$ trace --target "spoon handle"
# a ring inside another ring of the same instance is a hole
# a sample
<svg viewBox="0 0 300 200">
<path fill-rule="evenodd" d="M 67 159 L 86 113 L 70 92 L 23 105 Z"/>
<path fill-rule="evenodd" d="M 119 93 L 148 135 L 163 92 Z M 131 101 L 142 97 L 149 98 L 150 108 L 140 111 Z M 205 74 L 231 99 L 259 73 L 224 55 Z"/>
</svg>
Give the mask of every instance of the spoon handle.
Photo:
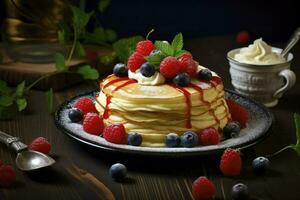
<svg viewBox="0 0 300 200">
<path fill-rule="evenodd" d="M 0 142 L 5 144 L 10 148 L 16 151 L 17 152 L 23 151 L 23 150 L 27 149 L 27 145 L 19 141 L 21 140 L 17 137 L 14 137 L 5 133 L 1 131 L 0 132 Z"/>
<path fill-rule="evenodd" d="M 286 58 L 289 52 L 292 48 L 298 41 L 300 37 L 300 26 L 293 34 L 290 39 L 283 51 L 282 50 L 281 55 L 285 58 Z"/>
</svg>

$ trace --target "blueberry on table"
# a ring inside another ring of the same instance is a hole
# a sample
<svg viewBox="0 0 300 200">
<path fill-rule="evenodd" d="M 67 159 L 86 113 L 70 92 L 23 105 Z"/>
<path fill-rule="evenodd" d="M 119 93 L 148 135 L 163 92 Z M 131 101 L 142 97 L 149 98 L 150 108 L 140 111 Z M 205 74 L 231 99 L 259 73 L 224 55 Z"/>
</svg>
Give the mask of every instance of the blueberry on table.
<svg viewBox="0 0 300 200">
<path fill-rule="evenodd" d="M 142 142 L 142 136 L 140 134 L 132 132 L 131 132 L 129 133 L 128 134 L 128 144 L 134 146 L 140 146 Z"/>
<path fill-rule="evenodd" d="M 253 160 L 252 165 L 253 170 L 255 174 L 260 175 L 264 174 L 268 169 L 270 165 L 270 162 L 268 158 L 264 157 L 260 156 L 262 157 L 258 157 Z"/>
<path fill-rule="evenodd" d="M 71 110 L 70 108 L 68 115 L 69 119 L 73 122 L 78 122 L 82 120 L 83 118 L 83 112 L 80 110 L 76 108 L 72 108 Z"/>
<path fill-rule="evenodd" d="M 186 132 L 180 137 L 181 141 L 181 145 L 184 147 L 194 147 L 198 145 L 198 136 L 195 132 L 189 131 Z"/>
<path fill-rule="evenodd" d="M 212 79 L 212 74 L 210 70 L 208 69 L 203 69 L 199 71 L 198 74 L 198 78 L 201 80 L 207 80 L 208 81 Z"/>
<path fill-rule="evenodd" d="M 121 63 L 119 63 L 115 65 L 113 69 L 113 74 L 119 77 L 124 77 L 128 76 L 128 69 L 125 64 Z"/>
<path fill-rule="evenodd" d="M 248 188 L 245 184 L 239 183 L 235 185 L 234 185 L 231 190 L 231 196 L 233 200 L 245 200 L 249 199 L 249 193 Z"/>
<path fill-rule="evenodd" d="M 140 71 L 142 75 L 146 77 L 150 77 L 154 75 L 155 74 L 155 70 L 154 66 L 150 65 L 147 61 L 146 63 L 142 64 L 140 68 Z"/>
<path fill-rule="evenodd" d="M 167 147 L 178 147 L 180 144 L 180 137 L 175 133 L 169 133 L 166 137 L 165 142 Z"/>
<path fill-rule="evenodd" d="M 191 81 L 191 80 L 190 76 L 186 73 L 182 73 L 177 75 L 173 78 L 173 82 L 177 85 L 183 87 L 185 87 L 189 85 Z"/>
<path fill-rule="evenodd" d="M 121 180 L 125 178 L 127 174 L 127 170 L 126 166 L 120 163 L 115 163 L 117 164 L 114 164 L 110 167 L 109 172 L 110 176 L 115 180 Z"/>
<path fill-rule="evenodd" d="M 234 121 L 232 122 L 227 123 L 225 127 L 223 129 L 223 135 L 226 136 L 224 137 L 228 139 L 229 138 L 233 138 L 238 136 L 240 132 L 241 128 L 239 122 Z"/>
</svg>

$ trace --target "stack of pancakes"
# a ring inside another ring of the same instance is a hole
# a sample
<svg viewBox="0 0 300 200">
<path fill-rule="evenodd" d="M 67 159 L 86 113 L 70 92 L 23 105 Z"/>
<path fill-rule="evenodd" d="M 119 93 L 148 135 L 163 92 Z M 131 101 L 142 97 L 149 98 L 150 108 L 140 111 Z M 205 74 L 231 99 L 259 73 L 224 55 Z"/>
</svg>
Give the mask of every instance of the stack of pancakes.
<svg viewBox="0 0 300 200">
<path fill-rule="evenodd" d="M 132 80 L 124 79 L 111 75 L 102 81 L 100 85 L 100 92 L 96 99 L 96 107 L 102 117 L 105 114 L 104 121 L 107 125 L 112 124 L 123 124 L 127 132 L 136 132 L 142 135 L 143 141 L 142 146 L 160 147 L 165 145 L 165 136 L 169 133 L 176 133 L 180 135 L 189 130 L 197 132 L 209 127 L 214 127 L 221 130 L 231 118 L 224 96 L 224 88 L 222 82 L 215 83 L 205 82 L 197 80 L 192 80 L 193 87 L 184 87 L 183 89 L 189 93 L 190 107 L 187 102 L 187 98 L 181 90 L 171 85 L 166 84 L 155 86 L 150 86 L 140 85 Z M 201 89 L 195 89 L 195 86 Z M 118 86 L 123 85 L 123 87 Z"/>
</svg>

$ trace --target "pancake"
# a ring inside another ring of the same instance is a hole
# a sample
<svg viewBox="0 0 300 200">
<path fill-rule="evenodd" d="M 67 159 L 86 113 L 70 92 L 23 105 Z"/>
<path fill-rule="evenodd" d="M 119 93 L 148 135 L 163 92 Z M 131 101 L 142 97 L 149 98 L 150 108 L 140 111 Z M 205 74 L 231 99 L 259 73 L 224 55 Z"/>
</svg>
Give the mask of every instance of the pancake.
<svg viewBox="0 0 300 200">
<path fill-rule="evenodd" d="M 113 124 L 124 124 L 127 133 L 132 132 L 136 132 L 142 135 L 143 141 L 142 146 L 161 147 L 165 146 L 165 136 L 172 132 L 181 135 L 188 130 L 198 132 L 209 127 L 213 127 L 221 130 L 229 121 L 231 117 L 224 97 L 224 87 L 220 77 L 214 73 L 211 81 L 201 81 L 194 79 L 188 87 L 180 87 L 172 84 L 152 85 L 142 85 L 126 77 L 121 78 L 111 75 L 104 79 L 100 84 L 100 91 L 96 99 L 96 107 L 100 114 L 103 118 L 106 125 Z"/>
</svg>

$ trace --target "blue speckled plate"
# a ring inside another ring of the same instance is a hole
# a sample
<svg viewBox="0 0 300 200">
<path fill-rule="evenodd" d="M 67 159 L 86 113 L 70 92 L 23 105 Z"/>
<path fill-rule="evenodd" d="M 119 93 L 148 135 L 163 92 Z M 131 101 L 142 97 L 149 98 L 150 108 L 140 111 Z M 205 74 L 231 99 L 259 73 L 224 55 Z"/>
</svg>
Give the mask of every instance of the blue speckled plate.
<svg viewBox="0 0 300 200">
<path fill-rule="evenodd" d="M 230 90 L 226 90 L 226 98 L 234 99 L 236 101 L 247 109 L 249 113 L 249 119 L 247 127 L 241 130 L 239 137 L 225 140 L 217 145 L 203 146 L 199 146 L 192 148 L 164 148 L 142 147 L 138 147 L 127 145 L 112 144 L 108 142 L 100 136 L 95 136 L 84 132 L 81 124 L 71 122 L 68 117 L 68 111 L 75 101 L 82 97 L 89 97 L 93 99 L 95 95 L 95 91 L 82 94 L 75 97 L 67 101 L 60 106 L 55 115 L 55 124 L 59 129 L 76 140 L 95 147 L 111 151 L 121 152 L 131 154 L 149 155 L 160 156 L 179 156 L 200 155 L 215 154 L 227 148 L 246 148 L 254 145 L 266 138 L 270 132 L 269 130 L 271 126 L 273 119 L 272 115 L 266 107 L 259 103 Z"/>
</svg>

